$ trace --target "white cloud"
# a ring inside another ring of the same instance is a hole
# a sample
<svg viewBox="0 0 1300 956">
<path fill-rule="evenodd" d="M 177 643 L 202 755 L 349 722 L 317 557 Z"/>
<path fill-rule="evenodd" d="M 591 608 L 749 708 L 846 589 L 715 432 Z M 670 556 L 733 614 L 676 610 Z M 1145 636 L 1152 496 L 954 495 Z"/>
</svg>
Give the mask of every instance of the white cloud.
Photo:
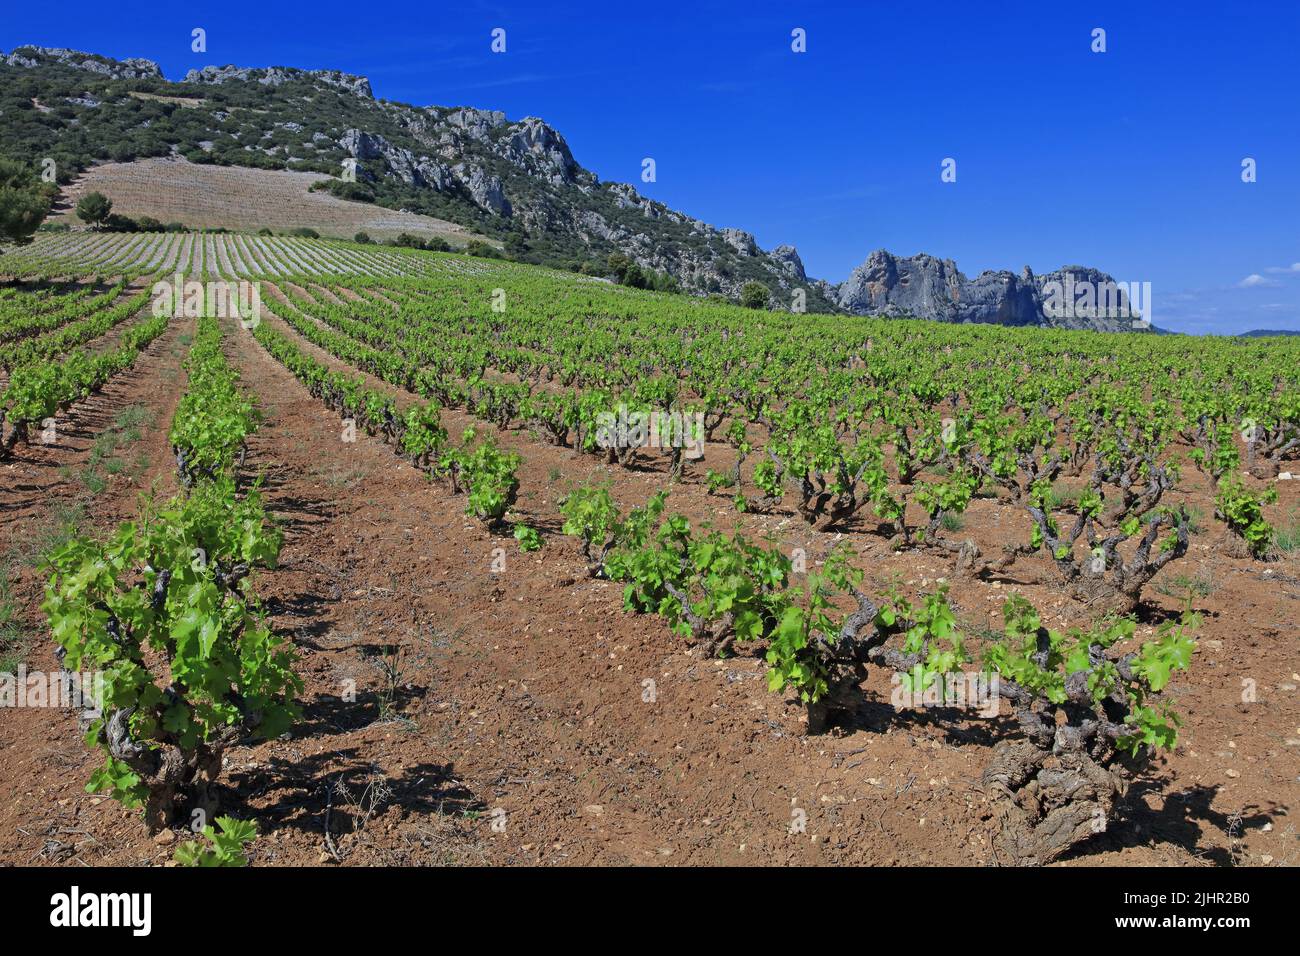
<svg viewBox="0 0 1300 956">
<path fill-rule="evenodd" d="M 1246 277 L 1238 283 L 1238 287 L 1242 288 L 1263 287 L 1277 286 L 1277 283 L 1273 280 L 1268 279 L 1257 272 Z"/>
</svg>

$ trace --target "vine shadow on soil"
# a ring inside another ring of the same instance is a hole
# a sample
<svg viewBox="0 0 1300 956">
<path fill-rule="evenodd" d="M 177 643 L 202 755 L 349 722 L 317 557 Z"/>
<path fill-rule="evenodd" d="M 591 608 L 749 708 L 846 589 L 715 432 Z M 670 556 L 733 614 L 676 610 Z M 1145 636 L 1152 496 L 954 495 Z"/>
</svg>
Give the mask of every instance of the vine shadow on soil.
<svg viewBox="0 0 1300 956">
<path fill-rule="evenodd" d="M 294 740 L 351 732 L 381 721 L 386 713 L 394 715 L 394 719 L 401 719 L 410 705 L 425 698 L 430 688 L 408 683 L 395 688 L 388 694 L 377 691 L 357 691 L 355 702 L 337 696 L 319 695 L 304 705 L 302 718 L 295 723 L 292 734 Z"/>
<path fill-rule="evenodd" d="M 386 794 L 376 811 L 377 815 L 396 806 L 404 817 L 415 815 L 460 815 L 485 812 L 487 804 L 456 778 L 453 764 L 429 762 L 403 768 L 399 776 L 389 776 L 360 756 L 356 747 L 328 751 L 294 760 L 273 756 L 264 765 L 233 773 L 222 787 L 222 811 L 243 819 L 258 819 L 264 832 L 287 829 L 323 834 L 325 811 L 331 810 L 331 830 L 335 835 L 352 829 L 354 813 L 338 795 L 340 785 L 355 794 L 364 793 L 370 783 L 381 780 Z M 261 798 L 274 797 L 267 803 Z"/>
<path fill-rule="evenodd" d="M 1007 714 L 991 718 L 980 718 L 978 711 L 959 706 L 931 706 L 900 710 L 891 704 L 874 702 L 860 706 L 855 716 L 838 724 L 846 731 L 862 730 L 874 733 L 884 732 L 889 726 L 902 730 L 913 731 L 927 730 L 940 732 L 947 743 L 953 746 L 981 746 L 990 748 L 1001 740 L 1018 735 L 1014 718 Z"/>
<path fill-rule="evenodd" d="M 1206 824 L 1232 841 L 1248 830 L 1272 821 L 1281 807 L 1275 804 L 1271 810 L 1252 804 L 1234 813 L 1215 811 L 1210 805 L 1218 794 L 1218 786 L 1195 785 L 1173 792 L 1166 790 L 1173 780 L 1164 775 L 1133 780 L 1126 796 L 1118 806 L 1118 817 L 1105 832 L 1091 838 L 1061 858 L 1063 862 L 1106 852 L 1158 844 L 1167 844 L 1179 847 L 1194 857 L 1205 859 L 1219 866 L 1233 866 L 1236 862 L 1231 846 L 1209 846 L 1201 842 Z M 1143 798 L 1148 795 L 1163 797 L 1159 808 L 1151 808 Z"/>
</svg>

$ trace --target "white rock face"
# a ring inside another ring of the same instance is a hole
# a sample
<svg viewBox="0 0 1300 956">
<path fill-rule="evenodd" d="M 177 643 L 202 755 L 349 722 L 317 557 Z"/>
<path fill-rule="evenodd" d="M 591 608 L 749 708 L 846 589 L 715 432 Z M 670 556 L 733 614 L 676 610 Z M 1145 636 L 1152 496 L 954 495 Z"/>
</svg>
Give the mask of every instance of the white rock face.
<svg viewBox="0 0 1300 956">
<path fill-rule="evenodd" d="M 563 137 L 539 118 L 529 116 L 518 123 L 509 125 L 505 136 L 498 142 L 495 151 L 509 162 L 531 174 L 541 176 L 555 185 L 566 185 L 573 182 L 576 164 Z"/>
<path fill-rule="evenodd" d="M 409 149 L 392 146 L 385 137 L 356 129 L 348 129 L 339 141 L 339 145 L 352 156 L 360 161 L 383 159 L 387 171 L 409 186 L 425 187 L 445 192 L 451 181 L 451 174 L 445 166 L 427 156 L 416 157 Z"/>
<path fill-rule="evenodd" d="M 464 184 L 476 204 L 485 209 L 501 215 L 510 215 L 511 205 L 505 197 L 501 181 L 497 176 L 485 172 L 481 167 L 474 165 L 467 166 L 462 163 L 451 168 L 451 172 Z"/>
<path fill-rule="evenodd" d="M 806 281 L 806 274 L 801 258 L 793 245 L 783 244 L 774 248 L 771 252 L 771 257 L 778 262 L 781 267 L 790 278 L 798 282 Z"/>
<path fill-rule="evenodd" d="M 722 238 L 738 253 L 745 256 L 755 255 L 758 251 L 755 237 L 751 234 L 742 230 L 731 228 L 726 228 L 721 231 Z"/>
<path fill-rule="evenodd" d="M 463 131 L 475 140 L 484 141 L 489 137 L 491 130 L 504 125 L 506 121 L 505 114 L 499 111 L 478 110 L 470 108 L 460 108 L 449 113 L 445 118 L 446 123 Z"/>
</svg>

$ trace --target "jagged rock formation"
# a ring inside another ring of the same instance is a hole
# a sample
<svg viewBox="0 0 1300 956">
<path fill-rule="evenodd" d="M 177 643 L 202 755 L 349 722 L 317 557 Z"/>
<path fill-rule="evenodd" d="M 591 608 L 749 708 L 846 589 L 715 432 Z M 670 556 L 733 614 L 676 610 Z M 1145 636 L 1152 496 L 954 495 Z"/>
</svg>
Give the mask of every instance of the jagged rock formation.
<svg viewBox="0 0 1300 956">
<path fill-rule="evenodd" d="M 537 117 L 527 117 L 516 124 L 511 124 L 507 134 L 496 145 L 495 151 L 513 165 L 532 174 L 546 179 L 555 186 L 569 185 L 579 181 L 580 171 L 563 137 Z"/>
<path fill-rule="evenodd" d="M 427 156 L 417 157 L 409 150 L 393 146 L 381 135 L 367 133 L 357 129 L 348 129 L 338 142 L 346 152 L 359 161 L 381 159 L 388 170 L 406 185 L 443 191 L 450 189 L 453 172 L 441 163 Z M 373 179 L 375 175 L 367 169 L 358 168 L 358 176 L 364 180 Z"/>
<path fill-rule="evenodd" d="M 899 258 L 884 250 L 877 250 L 840 285 L 825 287 L 825 294 L 847 312 L 858 314 L 903 315 L 946 322 L 1082 328 L 1112 331 L 1130 331 L 1134 326 L 1127 293 L 1110 276 L 1095 269 L 1071 265 L 1036 277 L 1027 266 L 1019 275 L 1006 271 L 985 271 L 971 280 L 958 270 L 955 262 L 923 254 Z M 1114 299 L 1109 310 L 1094 302 L 1090 308 L 1085 292 L 1089 289 L 1113 291 Z"/>
<path fill-rule="evenodd" d="M 806 282 L 807 278 L 803 263 L 796 248 L 791 245 L 783 244 L 777 246 L 771 251 L 771 255 L 782 267 L 795 283 L 802 284 Z"/>
</svg>

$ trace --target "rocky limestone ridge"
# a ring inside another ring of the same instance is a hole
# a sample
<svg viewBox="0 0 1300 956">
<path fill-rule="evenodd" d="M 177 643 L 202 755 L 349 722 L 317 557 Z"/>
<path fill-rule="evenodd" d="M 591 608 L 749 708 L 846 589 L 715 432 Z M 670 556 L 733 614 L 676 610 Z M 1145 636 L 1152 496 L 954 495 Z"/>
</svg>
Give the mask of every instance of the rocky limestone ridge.
<svg viewBox="0 0 1300 956">
<path fill-rule="evenodd" d="M 738 294 L 746 279 L 758 276 L 776 292 L 807 281 L 796 250 L 787 246 L 780 258 L 763 252 L 749 233 L 736 229 L 718 229 L 642 196 L 630 184 L 604 184 L 576 161 L 563 135 L 536 116 L 510 122 L 503 112 L 465 107 L 419 107 L 382 100 L 376 102 L 384 119 L 401 127 L 411 143 L 398 143 L 373 128 L 349 127 L 336 142 L 341 149 L 360 162 L 382 160 L 382 175 L 408 186 L 466 198 L 485 213 L 515 222 L 531 233 L 565 233 L 587 241 L 611 244 L 644 269 L 672 274 L 688 289 Z M 333 85 L 340 85 L 331 71 L 264 70 L 210 67 L 189 73 L 187 82 L 255 81 L 274 87 L 295 76 L 307 75 Z M 636 211 L 646 228 L 631 228 L 569 197 L 569 188 L 598 200 L 611 201 L 616 209 Z M 682 243 L 666 244 L 653 224 L 657 222 L 680 226 L 709 247 L 698 249 Z M 726 255 L 751 260 L 758 271 L 740 275 L 721 262 Z M 365 181 L 373 175 L 358 166 L 358 178 Z"/>
<path fill-rule="evenodd" d="M 118 79 L 165 79 L 156 62 L 141 58 L 129 58 L 118 60 L 96 54 L 62 48 L 51 48 L 27 45 L 18 47 L 0 59 L 5 65 L 26 68 L 36 68 L 49 63 L 56 63 Z M 244 68 L 230 66 L 209 66 L 188 71 L 183 82 L 201 84 L 219 84 L 231 81 L 253 81 L 269 86 L 278 86 L 289 80 L 303 78 L 367 98 L 374 98 L 367 78 L 333 70 L 306 70 L 292 67 Z"/>
<path fill-rule="evenodd" d="M 255 82 L 268 86 L 277 87 L 288 81 L 304 78 L 324 84 L 367 99 L 374 99 L 368 78 L 331 70 L 305 70 L 296 68 L 274 66 L 261 69 L 245 68 L 228 65 L 219 67 L 209 66 L 188 71 L 184 79 L 186 83 L 219 85 L 230 81 Z"/>
<path fill-rule="evenodd" d="M 129 58 L 120 61 L 94 54 L 62 48 L 50 48 L 35 46 L 18 46 L 10 53 L 0 58 L 5 65 L 31 69 L 50 63 L 56 63 L 99 74 L 115 79 L 125 79 L 164 78 L 156 62 L 140 58 Z"/>
<path fill-rule="evenodd" d="M 461 107 L 417 107 L 379 101 L 386 118 L 399 124 L 420 149 L 397 145 L 379 133 L 359 128 L 348 129 L 339 141 L 341 148 L 359 161 L 382 160 L 384 176 L 399 179 L 406 185 L 466 196 L 483 211 L 512 220 L 531 233 L 568 233 L 590 244 L 611 244 L 642 268 L 675 276 L 687 288 L 737 294 L 747 279 L 721 264 L 723 255 L 754 262 L 758 276 L 776 292 L 807 282 L 801 260 L 793 246 L 783 246 L 780 255 L 761 251 L 753 235 L 738 229 L 718 229 L 641 195 L 628 183 L 604 183 L 577 162 L 562 134 L 535 116 L 511 122 L 500 112 Z M 570 188 L 618 210 L 632 211 L 646 226 L 634 227 L 571 197 Z M 655 223 L 680 227 L 699 244 L 662 242 Z M 543 187 L 520 192 L 524 182 Z"/>
<path fill-rule="evenodd" d="M 985 271 L 971 279 L 959 271 L 954 261 L 923 254 L 907 257 L 897 257 L 885 250 L 876 250 L 838 286 L 826 285 L 822 291 L 845 311 L 861 315 L 909 316 L 953 323 L 992 323 L 1015 326 L 1041 326 L 1123 332 L 1134 328 L 1127 294 L 1109 275 L 1087 267 L 1069 266 L 1036 277 L 1027 266 L 1019 275 L 1006 271 Z M 1114 288 L 1114 308 L 1061 308 L 1062 296 L 1087 285 L 1095 289 Z"/>
</svg>

